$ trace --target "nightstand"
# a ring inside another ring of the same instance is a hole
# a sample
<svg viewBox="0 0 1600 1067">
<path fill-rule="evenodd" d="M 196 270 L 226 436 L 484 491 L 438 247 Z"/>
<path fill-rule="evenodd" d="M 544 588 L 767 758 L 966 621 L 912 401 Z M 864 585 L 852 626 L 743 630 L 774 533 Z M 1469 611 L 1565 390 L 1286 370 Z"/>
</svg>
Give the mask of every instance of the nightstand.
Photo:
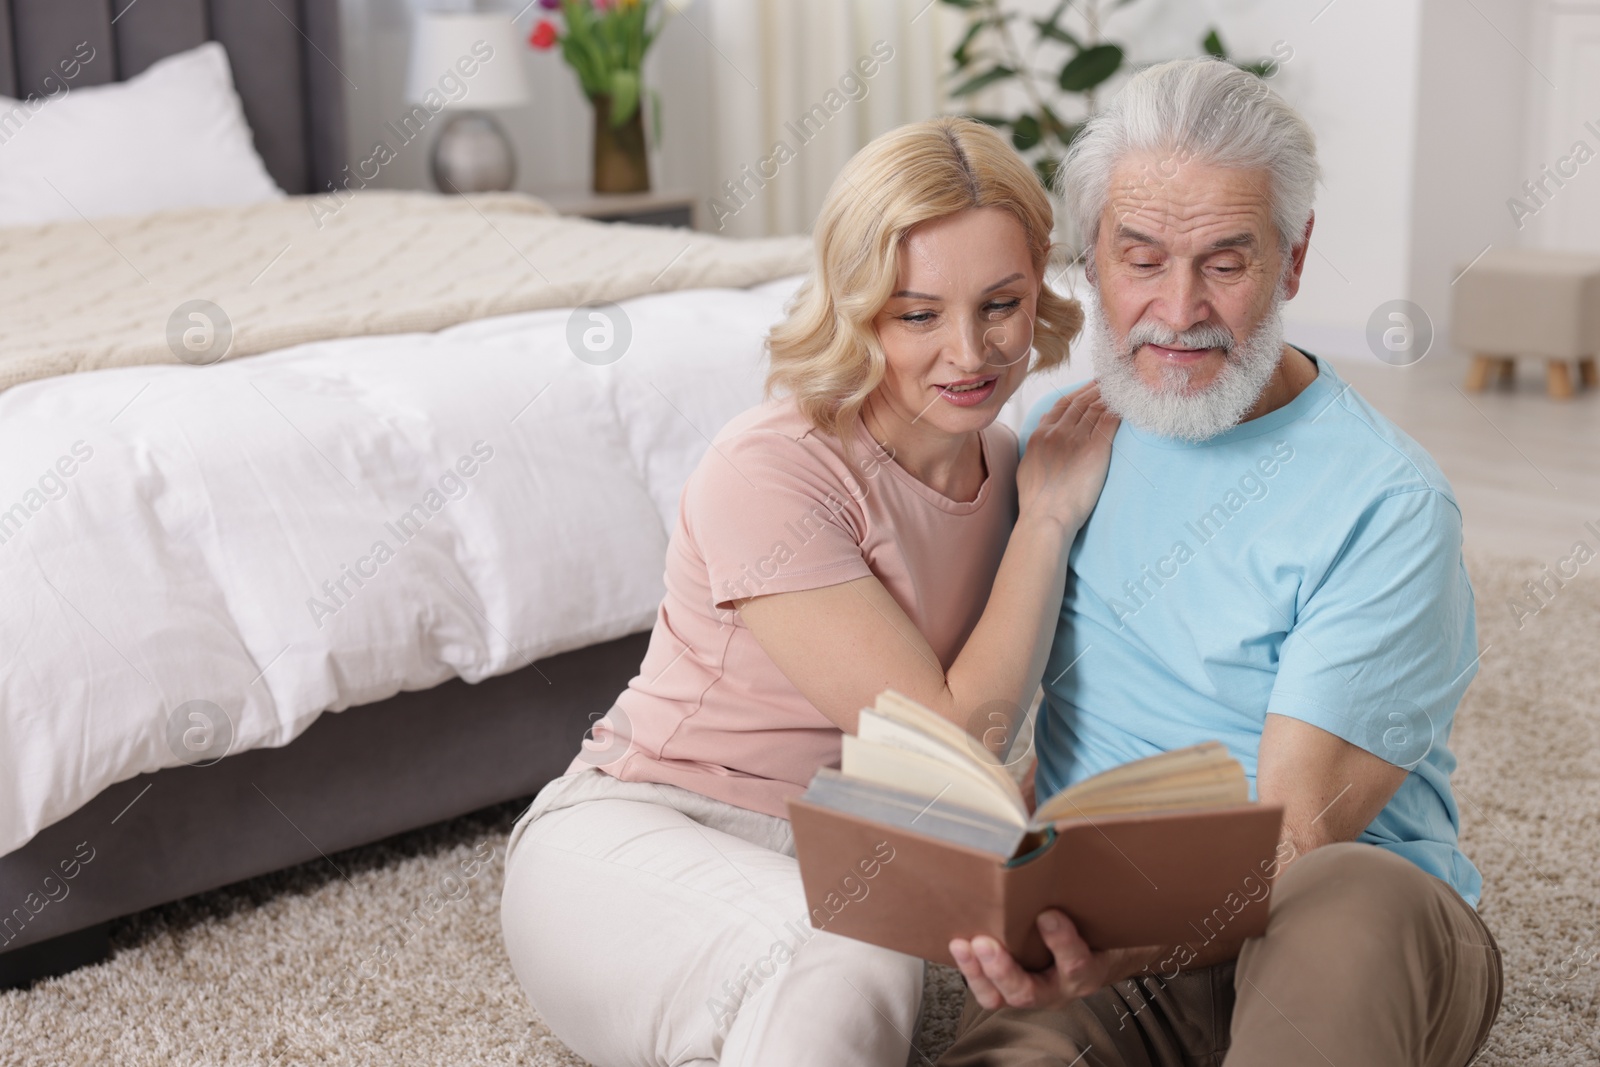
<svg viewBox="0 0 1600 1067">
<path fill-rule="evenodd" d="M 623 222 L 631 224 L 694 228 L 694 197 L 688 193 L 655 192 L 616 194 L 594 193 L 583 189 L 534 193 L 564 215 L 579 216 L 606 222 Z"/>
</svg>

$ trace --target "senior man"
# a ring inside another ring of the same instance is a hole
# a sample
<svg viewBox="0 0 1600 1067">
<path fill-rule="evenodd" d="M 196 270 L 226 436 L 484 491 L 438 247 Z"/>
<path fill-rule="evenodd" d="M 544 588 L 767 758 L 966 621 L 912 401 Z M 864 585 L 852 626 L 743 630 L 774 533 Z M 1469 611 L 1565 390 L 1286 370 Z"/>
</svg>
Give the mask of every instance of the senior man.
<svg viewBox="0 0 1600 1067">
<path fill-rule="evenodd" d="M 1356 394 L 1325 361 L 1284 343 L 1280 307 L 1297 293 L 1311 235 L 1318 166 L 1308 124 L 1258 79 L 1217 60 L 1168 62 L 1140 73 L 1077 138 L 1060 173 L 1064 196 L 1090 246 L 1091 326 L 1101 396 L 1123 418 L 1105 491 L 1075 543 L 1036 733 L 1041 796 L 1131 759 L 1217 737 L 1244 766 L 1259 800 L 1284 805 L 1285 825 L 1265 935 L 1239 943 L 1208 929 L 1184 947 L 1091 953 L 1061 912 L 1045 912 L 1038 924 L 1057 961 L 1049 972 L 1026 973 L 989 937 L 950 945 L 970 987 L 960 1036 L 941 1065 L 1288 1065 L 1462 1067 L 1482 1045 L 1498 1010 L 1502 981 L 1498 946 L 1476 912 L 1482 878 L 1457 847 L 1457 810 L 1450 785 L 1450 721 L 1478 660 L 1471 588 L 1461 559 L 1461 520 L 1451 489 L 1427 453 Z"/>
</svg>

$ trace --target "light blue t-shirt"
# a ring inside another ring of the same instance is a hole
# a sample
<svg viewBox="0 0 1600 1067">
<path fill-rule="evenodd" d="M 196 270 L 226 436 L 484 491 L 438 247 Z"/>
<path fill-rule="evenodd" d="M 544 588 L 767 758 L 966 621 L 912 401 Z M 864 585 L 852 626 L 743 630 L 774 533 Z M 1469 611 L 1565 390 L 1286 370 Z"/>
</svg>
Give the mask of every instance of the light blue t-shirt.
<svg viewBox="0 0 1600 1067">
<path fill-rule="evenodd" d="M 1395 795 L 1359 838 L 1405 857 L 1450 884 L 1476 908 L 1482 877 L 1457 847 L 1458 812 L 1448 779 L 1457 762 L 1447 746 L 1455 709 L 1477 666 L 1474 602 L 1461 554 L 1462 522 L 1451 488 L 1427 453 L 1352 390 L 1324 360 L 1317 360 L 1318 377 L 1286 406 L 1195 445 L 1120 426 L 1104 492 L 1072 547 L 1064 602 L 1044 679 L 1045 700 L 1037 726 L 1039 796 L 1133 759 L 1211 739 L 1221 740 L 1244 767 L 1255 796 L 1257 755 L 1266 713 L 1304 720 L 1410 771 Z M 1021 434 L 1024 441 L 1060 391 L 1034 407 Z"/>
</svg>

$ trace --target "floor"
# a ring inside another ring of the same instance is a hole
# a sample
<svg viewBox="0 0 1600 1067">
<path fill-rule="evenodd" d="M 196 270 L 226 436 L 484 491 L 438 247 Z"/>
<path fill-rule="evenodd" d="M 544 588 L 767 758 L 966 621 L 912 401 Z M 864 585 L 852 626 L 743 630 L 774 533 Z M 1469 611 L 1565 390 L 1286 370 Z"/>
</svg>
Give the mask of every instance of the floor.
<svg viewBox="0 0 1600 1067">
<path fill-rule="evenodd" d="M 517 802 L 140 913 L 113 924 L 113 959 L 21 992 L 0 992 L 0 1067 L 90 1063 L 134 1067 L 401 1067 L 405 1065 L 584 1067 L 532 1011 L 518 986 L 500 940 L 499 899 L 506 834 L 523 804 Z M 1460 803 L 1463 848 L 1484 874 L 1483 914 L 1504 954 L 1506 981 L 1501 1013 L 1486 1048 L 1471 1067 L 1591 1067 L 1600 1062 L 1600 937 L 1595 928 L 1595 828 L 1600 825 L 1600 725 L 1592 699 L 1600 677 L 1592 643 L 1600 618 L 1600 580 L 1579 580 L 1523 627 L 1495 606 L 1514 596 L 1525 567 L 1486 559 L 1468 563 L 1480 603 L 1480 635 L 1486 654 L 1448 741 L 1460 764 L 1452 784 Z M 951 1039 L 961 1000 L 959 976 L 949 968 L 933 968 L 913 1063 L 930 1067 Z M 1296 1064 L 1324 1064 L 1309 1048 Z M 575 922 L 604 922 L 596 914 L 574 916 Z"/>
<path fill-rule="evenodd" d="M 1545 395 L 1543 363 L 1524 360 L 1513 388 L 1471 393 L 1464 390 L 1467 362 L 1397 368 L 1372 360 L 1333 359 L 1337 370 L 1369 401 L 1430 451 L 1452 484 L 1462 509 L 1467 550 L 1496 556 L 1528 559 L 1553 566 L 1571 553 L 1575 541 L 1584 540 L 1600 551 L 1600 390 L 1580 391 L 1572 400 L 1556 401 Z"/>
</svg>

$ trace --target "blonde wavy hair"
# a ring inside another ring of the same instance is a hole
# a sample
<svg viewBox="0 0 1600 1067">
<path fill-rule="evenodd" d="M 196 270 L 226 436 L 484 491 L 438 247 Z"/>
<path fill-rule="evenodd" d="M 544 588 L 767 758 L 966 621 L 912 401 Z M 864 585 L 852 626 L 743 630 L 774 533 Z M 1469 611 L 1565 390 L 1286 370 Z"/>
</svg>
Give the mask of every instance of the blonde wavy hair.
<svg viewBox="0 0 1600 1067">
<path fill-rule="evenodd" d="M 812 424 L 849 444 L 847 431 L 886 372 L 886 358 L 872 323 L 896 289 L 899 247 L 914 226 L 973 208 L 998 207 L 1013 213 L 1026 234 L 1033 266 L 1040 281 L 1032 347 L 1038 356 L 1028 373 L 1052 368 L 1068 360 L 1070 343 L 1084 323 L 1079 302 L 1056 293 L 1044 283 L 1055 214 L 1038 177 L 999 133 L 979 121 L 960 117 L 943 117 L 897 127 L 873 140 L 850 160 L 832 184 L 813 230 L 814 260 L 812 271 L 793 297 L 784 320 L 770 330 L 765 342 L 770 356 L 766 394 L 791 393 Z"/>
</svg>

